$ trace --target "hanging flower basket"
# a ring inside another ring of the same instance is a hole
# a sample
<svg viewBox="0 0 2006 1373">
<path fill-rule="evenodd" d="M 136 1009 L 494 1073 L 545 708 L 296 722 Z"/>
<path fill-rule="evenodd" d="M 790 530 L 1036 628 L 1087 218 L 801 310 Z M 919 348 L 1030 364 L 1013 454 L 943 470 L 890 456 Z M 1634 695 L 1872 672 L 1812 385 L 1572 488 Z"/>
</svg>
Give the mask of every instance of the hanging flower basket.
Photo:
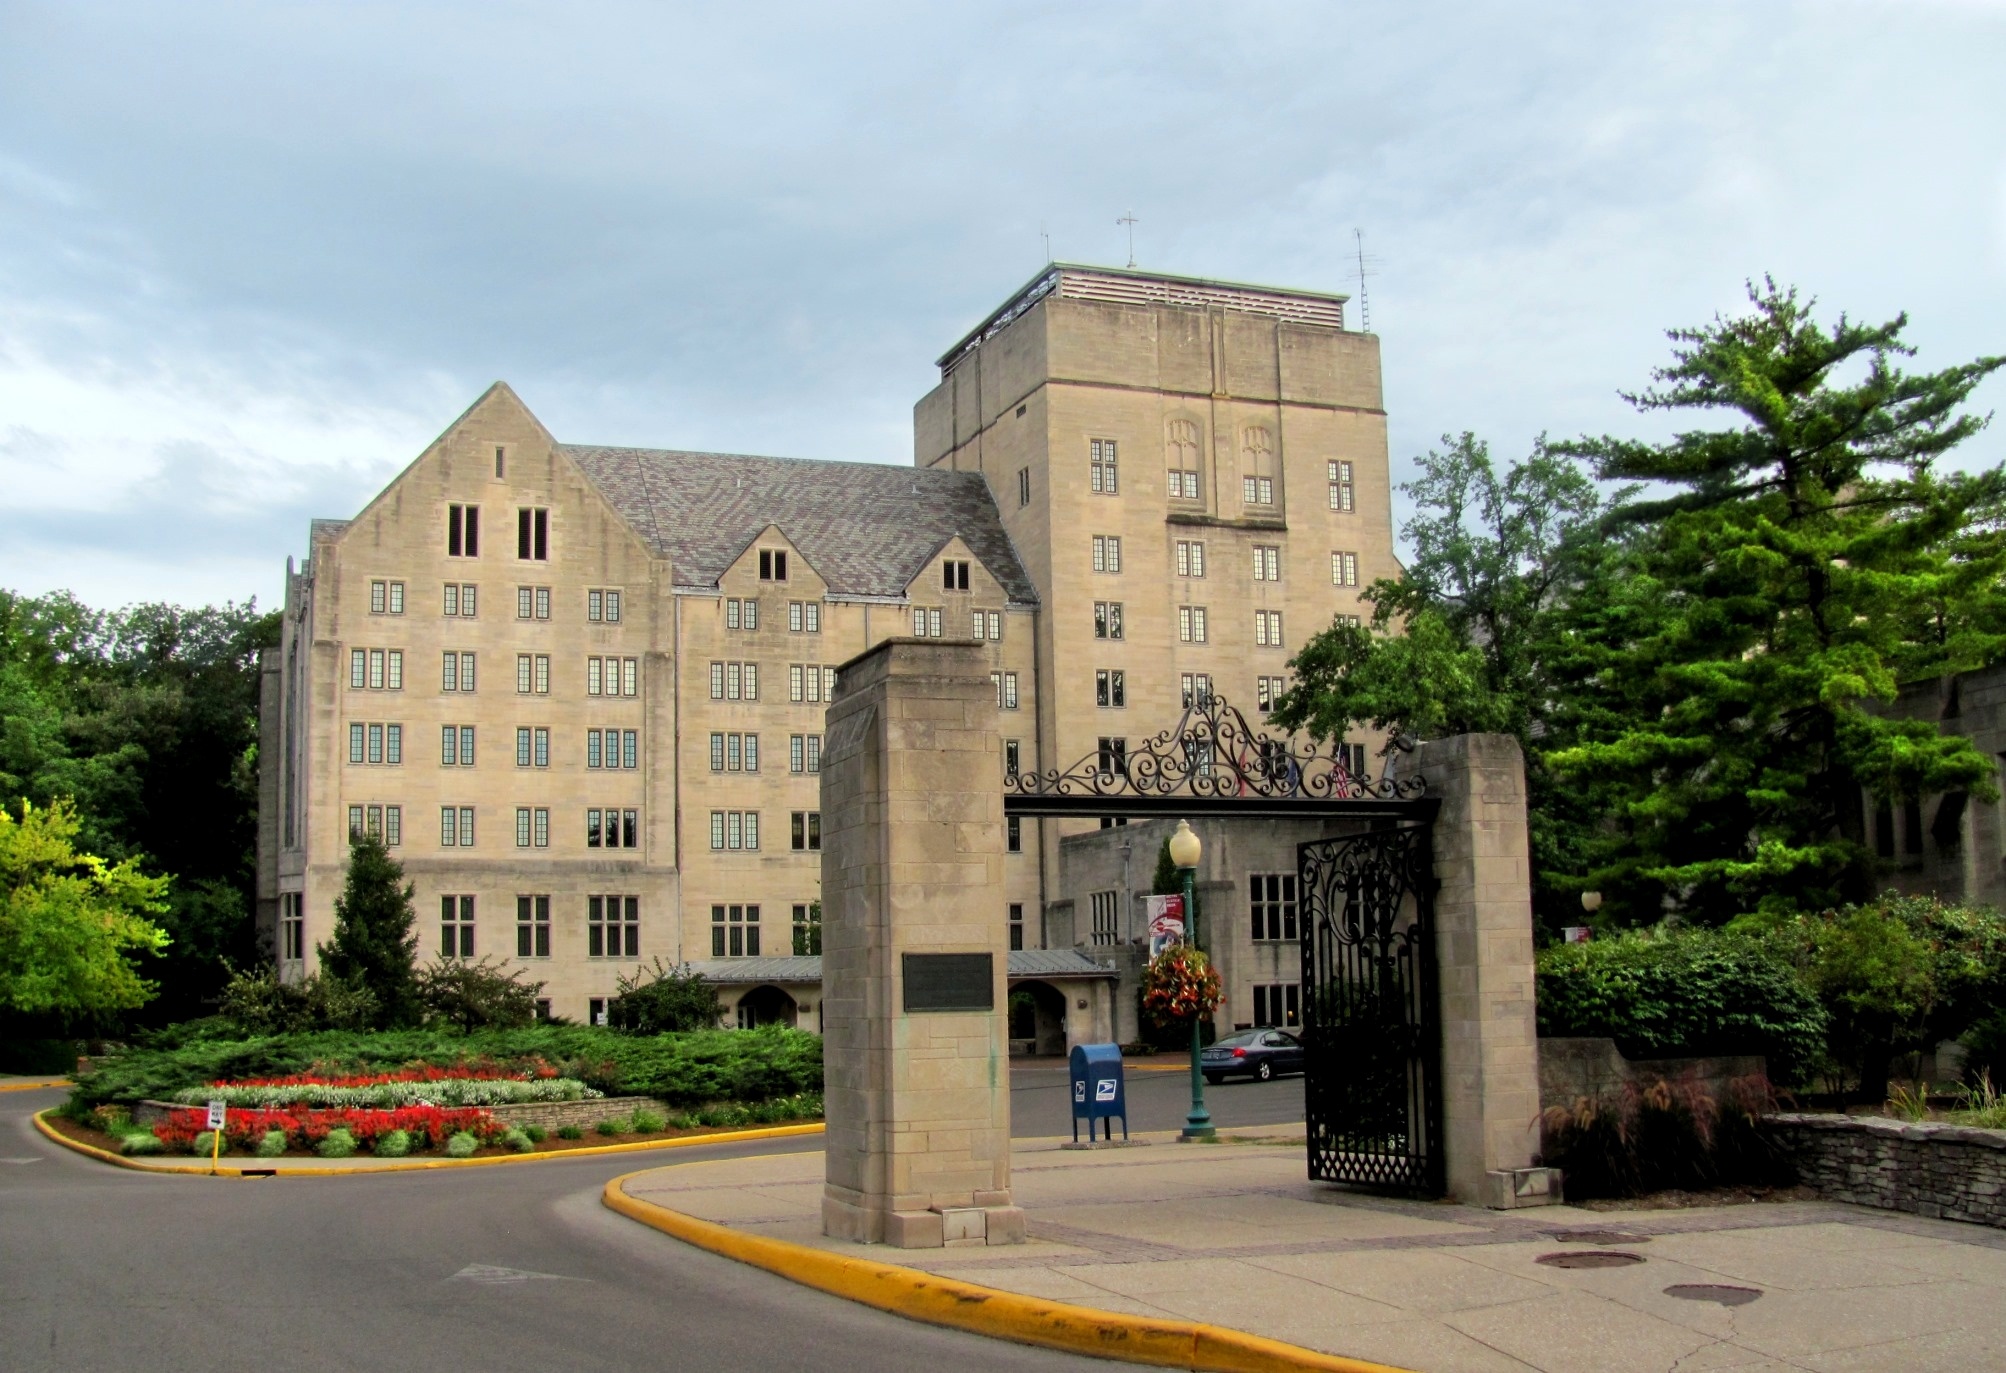
<svg viewBox="0 0 2006 1373">
<path fill-rule="evenodd" d="M 1143 1006 L 1146 1012 L 1159 1021 L 1185 1022 L 1210 1015 L 1222 1001 L 1222 985 L 1219 975 L 1203 952 L 1186 944 L 1176 944 L 1167 948 L 1149 963 L 1143 979 Z"/>
</svg>

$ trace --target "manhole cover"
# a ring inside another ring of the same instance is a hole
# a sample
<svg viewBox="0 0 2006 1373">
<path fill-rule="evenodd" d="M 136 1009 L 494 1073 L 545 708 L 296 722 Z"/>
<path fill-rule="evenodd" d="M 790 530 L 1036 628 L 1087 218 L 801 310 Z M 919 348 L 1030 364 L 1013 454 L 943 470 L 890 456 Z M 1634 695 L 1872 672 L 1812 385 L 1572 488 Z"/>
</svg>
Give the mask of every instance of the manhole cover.
<svg viewBox="0 0 2006 1373">
<path fill-rule="evenodd" d="M 1600 1230 L 1563 1230 L 1546 1232 L 1546 1237 L 1559 1243 L 1600 1245 L 1637 1244 L 1649 1242 L 1648 1237 L 1632 1235 L 1616 1231 Z"/>
<path fill-rule="evenodd" d="M 1539 1264 L 1569 1269 L 1616 1268 L 1644 1262 L 1643 1255 L 1618 1251 L 1583 1250 L 1579 1251 L 1564 1251 L 1540 1256 L 1535 1260 Z"/>
<path fill-rule="evenodd" d="M 1762 1295 L 1762 1290 L 1737 1286 L 1709 1284 L 1676 1284 L 1663 1289 L 1666 1295 L 1686 1300 L 1715 1302 L 1728 1307 L 1750 1304 Z"/>
</svg>

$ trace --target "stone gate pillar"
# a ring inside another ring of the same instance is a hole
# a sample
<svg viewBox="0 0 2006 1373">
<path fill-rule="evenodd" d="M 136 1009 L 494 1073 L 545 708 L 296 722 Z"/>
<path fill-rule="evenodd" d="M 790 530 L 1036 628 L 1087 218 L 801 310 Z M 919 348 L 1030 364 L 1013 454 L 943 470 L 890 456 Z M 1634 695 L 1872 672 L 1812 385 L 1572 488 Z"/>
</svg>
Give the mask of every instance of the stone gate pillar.
<svg viewBox="0 0 2006 1373">
<path fill-rule="evenodd" d="M 843 665 L 826 723 L 821 772 L 826 1167 L 822 1226 L 827 1236 L 908 1247 L 1021 1242 L 1024 1213 L 1011 1204 L 1002 764 L 988 654 L 972 643 L 892 639 Z"/>
<path fill-rule="evenodd" d="M 1443 1133 L 1448 1190 L 1457 1201 L 1499 1207 L 1535 1205 L 1557 1200 L 1549 1171 L 1531 1167 L 1538 1140 L 1539 1100 L 1528 826 L 1522 753 L 1514 737 L 1479 733 L 1426 742 L 1419 746 L 1417 761 L 1429 795 L 1441 799 L 1433 834 L 1434 868 L 1441 884 L 1434 903 L 1441 1016 Z"/>
</svg>

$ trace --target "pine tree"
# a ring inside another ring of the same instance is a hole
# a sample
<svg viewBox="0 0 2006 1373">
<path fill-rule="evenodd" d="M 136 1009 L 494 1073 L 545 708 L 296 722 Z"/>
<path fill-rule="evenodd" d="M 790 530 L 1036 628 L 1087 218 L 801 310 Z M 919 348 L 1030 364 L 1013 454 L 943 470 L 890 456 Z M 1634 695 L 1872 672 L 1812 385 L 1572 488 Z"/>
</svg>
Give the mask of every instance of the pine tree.
<svg viewBox="0 0 2006 1373">
<path fill-rule="evenodd" d="M 1991 357 L 1921 376 L 1902 372 L 1904 316 L 1882 325 L 1819 324 L 1810 303 L 1768 281 L 1750 289 L 1751 313 L 1674 333 L 1674 363 L 1654 374 L 1660 388 L 1625 397 L 1641 410 L 1728 413 L 1730 427 L 1687 430 L 1660 444 L 1604 437 L 1564 447 L 1594 461 L 1603 479 L 1649 483 L 1664 496 L 1630 505 L 1624 516 L 1640 525 L 1627 575 L 1601 596 L 1574 603 L 1567 731 L 1580 742 L 1552 753 L 1548 762 L 1601 800 L 1609 818 L 1589 880 L 1632 919 L 1646 923 L 1669 911 L 1715 922 L 1757 910 L 1774 916 L 1867 896 L 1874 864 L 1864 830 L 1864 792 L 1889 800 L 1960 791 L 1985 799 L 1996 795 L 1991 760 L 1932 722 L 1894 719 L 1870 709 L 1906 683 L 1977 667 L 2005 653 L 2006 475 L 1938 471 L 1938 459 L 1986 424 L 1959 409 L 1974 388 L 2006 360 Z"/>
<path fill-rule="evenodd" d="M 414 885 L 399 886 L 404 872 L 377 837 L 367 834 L 354 837 L 345 889 L 336 904 L 333 940 L 317 948 L 324 974 L 366 988 L 378 999 L 380 1023 L 387 1028 L 415 1025 L 421 1019 L 415 965 L 418 940 L 415 934 Z"/>
</svg>

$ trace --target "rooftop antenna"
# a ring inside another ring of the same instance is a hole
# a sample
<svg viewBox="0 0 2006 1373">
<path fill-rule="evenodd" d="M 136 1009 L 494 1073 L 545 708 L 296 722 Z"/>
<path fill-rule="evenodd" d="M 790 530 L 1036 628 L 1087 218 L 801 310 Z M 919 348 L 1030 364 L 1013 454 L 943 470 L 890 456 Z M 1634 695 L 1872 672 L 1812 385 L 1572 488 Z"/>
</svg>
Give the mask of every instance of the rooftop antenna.
<svg viewBox="0 0 2006 1373">
<path fill-rule="evenodd" d="M 1047 224 L 1041 221 L 1040 232 L 1044 247 L 1044 260 L 1047 264 L 1052 261 L 1051 246 L 1051 240 Z"/>
<path fill-rule="evenodd" d="M 1134 251 L 1134 225 L 1140 221 L 1133 214 L 1132 209 L 1123 216 L 1117 219 L 1116 224 L 1127 226 L 1128 238 L 1128 259 L 1127 266 L 1130 270 L 1136 267 Z"/>
<path fill-rule="evenodd" d="M 1368 276 L 1376 274 L 1376 269 L 1379 264 L 1379 258 L 1363 253 L 1362 230 L 1354 228 L 1356 250 L 1357 272 L 1359 282 L 1360 332 L 1370 332 L 1369 298 L 1366 285 Z"/>
</svg>

